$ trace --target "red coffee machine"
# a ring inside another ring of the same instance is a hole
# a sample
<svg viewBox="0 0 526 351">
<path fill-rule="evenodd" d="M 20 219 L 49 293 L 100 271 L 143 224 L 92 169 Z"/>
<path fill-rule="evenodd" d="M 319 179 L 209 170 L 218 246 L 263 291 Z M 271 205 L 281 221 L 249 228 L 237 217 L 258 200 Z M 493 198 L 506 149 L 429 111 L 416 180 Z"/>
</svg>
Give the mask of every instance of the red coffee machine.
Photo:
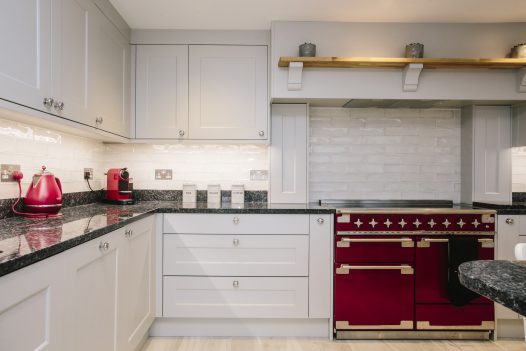
<svg viewBox="0 0 526 351">
<path fill-rule="evenodd" d="M 134 203 L 132 196 L 133 185 L 132 178 L 130 178 L 127 168 L 113 168 L 108 170 L 106 174 L 107 178 L 107 184 L 105 202 L 109 203 L 125 205 Z"/>
</svg>

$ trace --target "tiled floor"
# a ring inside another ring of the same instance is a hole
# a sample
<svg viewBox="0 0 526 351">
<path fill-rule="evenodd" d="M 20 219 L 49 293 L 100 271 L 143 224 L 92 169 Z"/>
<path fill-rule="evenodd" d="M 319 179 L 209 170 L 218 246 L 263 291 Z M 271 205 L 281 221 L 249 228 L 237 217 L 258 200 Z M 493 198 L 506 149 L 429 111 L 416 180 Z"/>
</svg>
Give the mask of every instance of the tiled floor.
<svg viewBox="0 0 526 351">
<path fill-rule="evenodd" d="M 500 340 L 496 342 L 454 341 L 358 341 L 351 340 L 347 341 L 331 341 L 319 339 L 269 338 L 170 338 L 152 337 L 145 344 L 143 351 L 319 351 L 447 351 L 526 351 L 526 343 L 522 340 Z"/>
</svg>

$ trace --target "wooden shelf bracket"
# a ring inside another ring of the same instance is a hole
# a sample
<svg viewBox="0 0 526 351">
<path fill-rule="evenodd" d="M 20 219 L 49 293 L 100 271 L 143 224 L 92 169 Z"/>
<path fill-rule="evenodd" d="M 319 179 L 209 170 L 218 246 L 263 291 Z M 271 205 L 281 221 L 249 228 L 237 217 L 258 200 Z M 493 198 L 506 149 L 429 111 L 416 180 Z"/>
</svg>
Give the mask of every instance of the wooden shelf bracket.
<svg viewBox="0 0 526 351">
<path fill-rule="evenodd" d="M 419 82 L 419 77 L 423 68 L 423 63 L 410 63 L 405 66 L 403 70 L 402 80 L 403 87 L 403 91 L 408 91 L 412 92 L 417 91 Z"/>
<path fill-rule="evenodd" d="M 302 86 L 302 80 L 303 62 L 290 62 L 288 70 L 288 90 L 295 90 L 293 91 L 301 90 Z"/>
<path fill-rule="evenodd" d="M 526 67 L 522 68 L 517 71 L 517 91 L 522 93 L 525 92 L 526 92 Z"/>
</svg>

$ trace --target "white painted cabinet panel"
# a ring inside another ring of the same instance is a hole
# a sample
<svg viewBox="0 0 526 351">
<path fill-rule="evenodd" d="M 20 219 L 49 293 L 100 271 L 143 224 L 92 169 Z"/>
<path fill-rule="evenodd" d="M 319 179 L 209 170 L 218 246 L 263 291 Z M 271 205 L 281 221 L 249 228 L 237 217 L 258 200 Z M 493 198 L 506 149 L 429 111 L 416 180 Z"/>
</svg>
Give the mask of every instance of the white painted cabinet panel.
<svg viewBox="0 0 526 351">
<path fill-rule="evenodd" d="M 496 259 L 501 260 L 515 260 L 514 248 L 517 243 L 526 243 L 526 227 L 526 216 L 514 215 L 499 215 L 497 225 L 497 246 Z M 515 319 L 522 318 L 517 313 L 499 304 L 495 304 L 496 308 L 496 319 Z"/>
<path fill-rule="evenodd" d="M 137 45 L 136 78 L 136 114 L 135 137 L 139 139 L 182 139 L 188 137 L 188 45 Z"/>
<path fill-rule="evenodd" d="M 309 235 L 222 235 L 164 234 L 163 275 L 224 276 L 307 276 L 309 271 Z"/>
<path fill-rule="evenodd" d="M 308 171 L 307 159 L 308 137 L 308 113 L 306 104 L 272 104 L 272 111 L 270 161 L 270 194 L 271 202 L 276 203 L 308 203 L 307 177 Z"/>
<path fill-rule="evenodd" d="M 93 124 L 89 117 L 89 112 L 91 95 L 88 90 L 88 83 L 91 78 L 93 65 L 90 61 L 89 53 L 92 49 L 92 38 L 95 27 L 95 19 L 98 10 L 90 0 L 54 0 L 56 10 L 53 25 L 53 97 L 57 106 L 50 109 L 51 113 L 85 124 Z M 62 109 L 58 108 L 59 103 L 64 104 Z"/>
<path fill-rule="evenodd" d="M 522 104 L 518 106 L 514 106 L 512 110 L 513 118 L 513 124 L 512 128 L 513 132 L 513 139 L 512 137 L 514 147 L 522 147 L 526 146 L 526 105 Z"/>
<path fill-rule="evenodd" d="M 52 65 L 51 61 L 52 41 L 52 0 L 1 0 L 0 5 L 0 98 L 44 111 L 43 98 L 52 97 Z"/>
<path fill-rule="evenodd" d="M 67 297 L 63 269 L 66 263 L 59 256 L 55 256 L 4 276 L 0 278 L 0 350 L 68 350 L 63 334 L 67 329 L 67 323 L 66 318 L 70 317 L 68 309 L 63 305 Z"/>
<path fill-rule="evenodd" d="M 164 214 L 163 233 L 201 234 L 309 234 L 309 215 L 301 214 L 277 214 L 273 215 L 263 214 Z"/>
<path fill-rule="evenodd" d="M 332 223 L 333 215 L 326 214 L 324 215 L 310 215 L 310 230 L 309 271 L 309 318 L 331 318 L 331 300 L 332 292 L 331 287 L 332 285 L 331 280 L 333 268 L 332 265 L 332 242 L 333 234 Z"/>
<path fill-rule="evenodd" d="M 124 239 L 121 245 L 121 250 L 118 262 L 117 329 L 117 350 L 128 351 L 135 350 L 142 341 L 154 319 L 155 297 L 154 235 L 153 237 L 154 215 L 140 221 L 127 226 L 124 232 Z"/>
<path fill-rule="evenodd" d="M 113 24 L 106 18 L 102 12 L 98 11 L 95 15 L 93 35 L 91 42 L 90 57 L 93 67 L 90 77 L 88 94 L 91 98 L 90 103 L 90 125 L 121 136 L 128 136 L 129 132 L 130 96 L 130 45 Z M 96 123 L 98 118 L 100 122 Z"/>
<path fill-rule="evenodd" d="M 296 277 L 194 277 L 164 276 L 163 317 L 172 317 L 247 318 L 306 318 L 308 314 L 308 278 Z"/>
<path fill-rule="evenodd" d="M 104 350 L 116 350 L 115 339 L 118 321 L 116 315 L 118 280 L 119 276 L 118 265 L 118 260 L 121 253 L 119 242 L 123 233 L 121 229 L 75 248 L 75 252 L 72 275 L 69 277 L 72 288 L 71 297 L 75 303 L 70 314 L 75 317 L 71 321 L 75 336 L 71 350 L 81 351 Z M 106 249 L 100 249 L 99 245 L 106 243 L 110 246 Z"/>
<path fill-rule="evenodd" d="M 267 139 L 268 117 L 268 81 L 267 46 L 190 45 L 189 50 L 189 126 L 191 139 L 202 139 L 263 140 Z"/>
</svg>

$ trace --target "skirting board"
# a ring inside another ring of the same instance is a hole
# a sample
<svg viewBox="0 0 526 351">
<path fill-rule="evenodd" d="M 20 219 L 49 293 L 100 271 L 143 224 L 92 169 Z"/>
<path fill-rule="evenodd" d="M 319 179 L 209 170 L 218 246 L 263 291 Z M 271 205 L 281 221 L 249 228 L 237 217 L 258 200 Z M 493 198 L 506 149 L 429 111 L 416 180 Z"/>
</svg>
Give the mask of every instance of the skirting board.
<svg viewBox="0 0 526 351">
<path fill-rule="evenodd" d="M 507 338 L 522 339 L 524 338 L 523 319 L 498 319 L 496 327 L 497 327 L 496 333 L 497 339 Z"/>
<path fill-rule="evenodd" d="M 328 338 L 331 328 L 329 319 L 267 319 L 207 318 L 156 318 L 150 330 L 150 336 L 184 336 L 207 337 L 307 337 Z"/>
</svg>

